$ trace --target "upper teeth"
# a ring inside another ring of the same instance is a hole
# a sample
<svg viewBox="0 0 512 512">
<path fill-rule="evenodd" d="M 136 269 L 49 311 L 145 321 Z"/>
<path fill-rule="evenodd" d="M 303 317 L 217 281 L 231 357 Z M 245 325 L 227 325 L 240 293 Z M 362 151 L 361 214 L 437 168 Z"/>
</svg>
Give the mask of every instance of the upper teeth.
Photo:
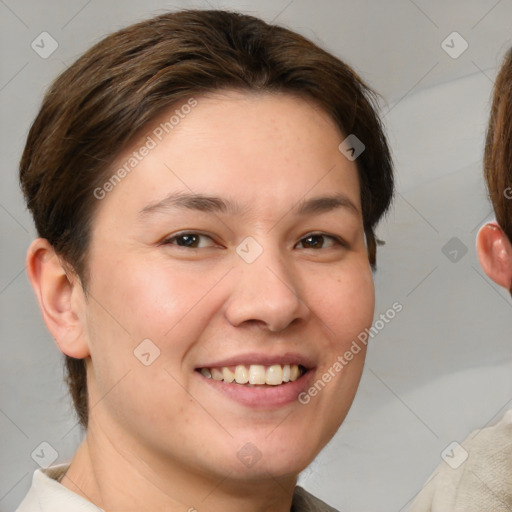
<svg viewBox="0 0 512 512">
<path fill-rule="evenodd" d="M 248 369 L 245 365 L 238 365 L 235 367 L 224 367 L 202 368 L 200 370 L 203 376 L 220 381 L 222 380 L 229 383 L 234 382 L 240 384 L 261 385 L 265 384 L 270 385 L 279 385 L 286 382 L 297 380 L 301 374 L 301 370 L 298 365 L 293 364 L 291 365 L 287 364 L 283 365 L 275 364 L 270 366 L 258 365 L 250 365 Z"/>
</svg>

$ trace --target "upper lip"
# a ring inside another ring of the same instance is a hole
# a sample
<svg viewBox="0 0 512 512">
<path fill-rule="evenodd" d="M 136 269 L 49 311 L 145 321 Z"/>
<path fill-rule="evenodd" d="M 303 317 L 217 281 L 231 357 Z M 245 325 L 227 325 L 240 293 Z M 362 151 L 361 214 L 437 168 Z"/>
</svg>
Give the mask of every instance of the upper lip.
<svg viewBox="0 0 512 512">
<path fill-rule="evenodd" d="M 294 364 L 303 366 L 308 370 L 314 368 L 314 363 L 311 357 L 301 354 L 290 352 L 272 355 L 254 352 L 252 353 L 247 353 L 223 359 L 205 363 L 197 366 L 196 369 L 204 368 L 227 367 L 231 366 L 244 365 L 248 366 L 252 364 L 257 364 L 267 366 L 275 364 L 279 364 L 283 365 L 288 364 Z"/>
</svg>

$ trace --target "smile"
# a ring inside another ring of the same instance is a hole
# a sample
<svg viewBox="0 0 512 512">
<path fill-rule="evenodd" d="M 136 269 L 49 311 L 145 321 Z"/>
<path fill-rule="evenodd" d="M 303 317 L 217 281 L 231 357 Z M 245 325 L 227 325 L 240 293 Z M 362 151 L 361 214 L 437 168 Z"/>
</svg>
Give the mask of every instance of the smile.
<svg viewBox="0 0 512 512">
<path fill-rule="evenodd" d="M 244 365 L 203 368 L 198 369 L 203 376 L 217 381 L 221 381 L 243 385 L 252 386 L 263 385 L 276 386 L 295 381 L 307 371 L 304 366 L 295 364 L 278 364 L 266 365 L 252 364 L 250 365 Z"/>
</svg>

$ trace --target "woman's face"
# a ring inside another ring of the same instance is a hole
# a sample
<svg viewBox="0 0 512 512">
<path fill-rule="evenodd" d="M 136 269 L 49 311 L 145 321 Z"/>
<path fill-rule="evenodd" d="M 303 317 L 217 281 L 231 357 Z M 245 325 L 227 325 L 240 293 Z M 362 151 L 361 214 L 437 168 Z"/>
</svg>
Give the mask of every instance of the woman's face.
<svg viewBox="0 0 512 512">
<path fill-rule="evenodd" d="M 124 167 L 97 205 L 89 256 L 90 279 L 83 323 L 93 365 L 89 364 L 90 426 L 100 425 L 114 443 L 129 447 L 138 458 L 154 465 L 175 465 L 207 475 L 247 479 L 296 474 L 306 467 L 339 428 L 352 402 L 360 378 L 365 354 L 364 346 L 340 371 L 332 369 L 360 332 L 371 325 L 374 306 L 373 280 L 365 247 L 357 166 L 337 149 L 344 136 L 325 112 L 305 101 L 289 95 L 225 92 L 197 97 L 170 122 L 176 107 L 162 114 L 118 160 L 111 174 Z M 316 394 L 307 392 L 320 379 Z"/>
</svg>

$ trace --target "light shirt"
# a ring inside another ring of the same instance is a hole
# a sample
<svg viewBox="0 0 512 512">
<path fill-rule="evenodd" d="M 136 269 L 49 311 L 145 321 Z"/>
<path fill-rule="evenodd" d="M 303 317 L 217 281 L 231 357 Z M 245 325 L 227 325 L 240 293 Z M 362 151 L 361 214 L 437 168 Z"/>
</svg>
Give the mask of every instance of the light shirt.
<svg viewBox="0 0 512 512">
<path fill-rule="evenodd" d="M 459 466 L 455 457 L 448 463 L 443 461 L 430 478 L 409 509 L 409 512 L 480 512 L 484 511 L 501 512 L 510 512 L 512 508 L 512 409 L 507 411 L 501 420 L 495 425 L 474 431 L 461 443 L 462 449 L 457 446 L 457 455 L 461 461 L 468 456 Z"/>
<path fill-rule="evenodd" d="M 75 493 L 60 483 L 58 482 L 66 472 L 70 464 L 67 463 L 36 470 L 33 475 L 32 484 L 26 496 L 15 512 L 105 512 L 81 496 Z"/>
</svg>

